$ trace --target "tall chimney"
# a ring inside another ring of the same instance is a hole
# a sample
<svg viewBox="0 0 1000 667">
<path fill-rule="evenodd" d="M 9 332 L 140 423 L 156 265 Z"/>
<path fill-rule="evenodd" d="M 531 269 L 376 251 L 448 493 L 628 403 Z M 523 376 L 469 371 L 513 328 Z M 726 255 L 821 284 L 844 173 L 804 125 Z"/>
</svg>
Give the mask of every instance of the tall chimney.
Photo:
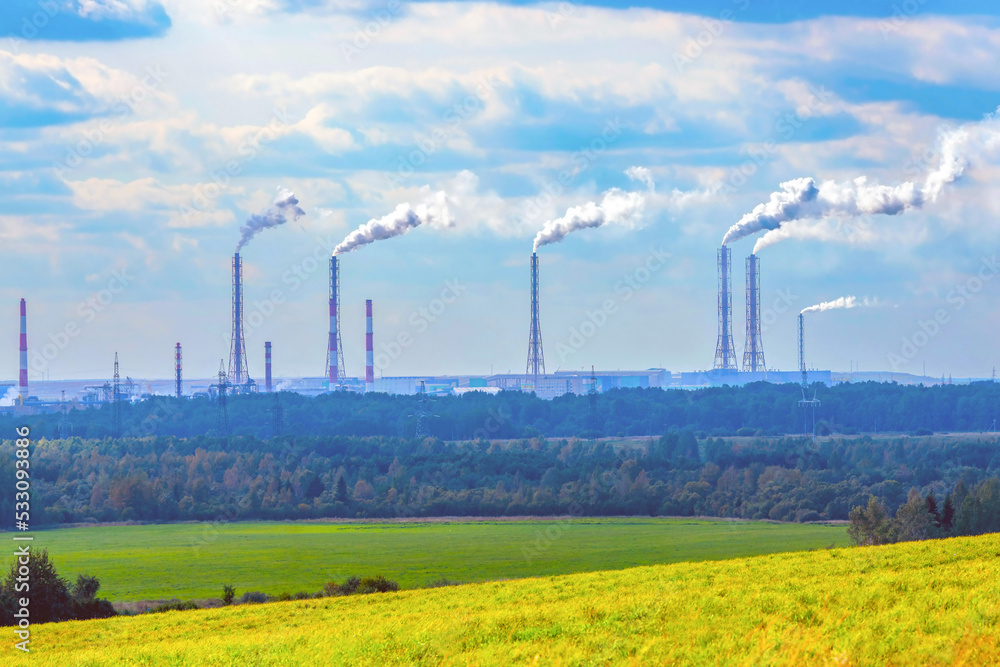
<svg viewBox="0 0 1000 667">
<path fill-rule="evenodd" d="M 526 374 L 533 376 L 537 388 L 538 375 L 545 375 L 543 346 L 540 331 L 538 262 L 537 253 L 532 253 L 531 260 L 531 321 L 529 335 L 529 345 L 526 369 Z"/>
<path fill-rule="evenodd" d="M 245 338 L 243 328 L 243 292 L 242 288 L 243 274 L 241 258 L 238 252 L 234 254 L 233 265 L 233 298 L 232 315 L 233 325 L 231 349 L 228 374 L 230 382 L 233 386 L 233 391 L 237 391 L 249 378 L 248 366 L 246 357 Z"/>
<path fill-rule="evenodd" d="M 177 398 L 182 398 L 182 345 L 178 342 L 175 346 L 175 394 Z"/>
<path fill-rule="evenodd" d="M 272 391 L 272 345 L 270 341 L 266 341 L 265 344 L 265 391 L 269 393 Z"/>
<path fill-rule="evenodd" d="M 798 317 L 799 333 L 799 365 L 802 378 L 802 384 L 803 388 L 808 386 L 806 365 L 804 357 L 804 314 L 800 313 Z"/>
<path fill-rule="evenodd" d="M 27 350 L 26 317 L 26 302 L 23 297 L 20 302 L 20 345 L 19 349 L 20 353 L 19 368 L 19 396 L 22 403 L 28 399 Z"/>
<path fill-rule="evenodd" d="M 717 347 L 716 352 L 714 369 L 737 370 L 735 350 L 732 333 L 732 303 L 731 280 L 731 250 L 726 246 L 722 246 L 718 252 L 718 279 L 719 283 L 718 304 L 718 314 L 719 318 Z"/>
<path fill-rule="evenodd" d="M 743 366 L 743 372 L 757 372 L 766 370 L 766 366 L 762 347 L 760 309 L 760 283 L 759 260 L 755 254 L 751 254 L 746 261 L 746 303 L 747 313 L 746 344 L 744 349 Z"/>
<path fill-rule="evenodd" d="M 330 320 L 327 361 L 329 386 L 332 391 L 345 373 L 344 369 L 341 336 L 339 328 L 340 303 L 339 292 L 339 266 L 337 256 L 332 256 L 330 264 L 330 289 L 329 312 Z"/>
<path fill-rule="evenodd" d="M 366 371 L 365 388 L 366 392 L 374 392 L 374 374 L 373 351 L 373 331 L 372 308 L 372 299 L 366 300 Z"/>
</svg>

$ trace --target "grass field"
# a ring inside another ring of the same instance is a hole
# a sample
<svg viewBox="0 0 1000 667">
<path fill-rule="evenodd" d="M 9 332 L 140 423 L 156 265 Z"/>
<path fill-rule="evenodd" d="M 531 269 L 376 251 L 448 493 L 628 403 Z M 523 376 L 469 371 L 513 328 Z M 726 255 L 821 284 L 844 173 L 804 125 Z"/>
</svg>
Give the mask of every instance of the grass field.
<svg viewBox="0 0 1000 667">
<path fill-rule="evenodd" d="M 994 665 L 1000 652 L 1000 599 L 997 594 L 1000 535 L 873 547 L 803 552 L 715 562 L 687 563 L 375 595 L 255 605 L 34 627 L 31 657 L 15 654 L 8 664 L 68 667 L 88 665 L 369 665 L 410 664 L 497 665 L 520 664 L 578 665 L 603 664 L 761 665 Z"/>
<path fill-rule="evenodd" d="M 271 594 L 319 591 L 328 580 L 343 581 L 347 576 L 382 574 L 410 589 L 440 578 L 469 582 L 625 568 L 640 565 L 717 559 L 824 547 L 832 543 L 847 546 L 846 527 L 715 520 L 631 518 L 627 519 L 577 519 L 557 521 L 514 521 L 369 523 L 248 523 L 86 527 L 37 532 L 34 546 L 48 548 L 61 575 L 74 579 L 80 572 L 97 576 L 102 584 L 101 595 L 116 602 L 177 597 L 182 599 L 220 597 L 223 584 L 234 583 L 238 592 L 258 590 Z M 1 559 L 6 570 L 11 559 Z"/>
</svg>

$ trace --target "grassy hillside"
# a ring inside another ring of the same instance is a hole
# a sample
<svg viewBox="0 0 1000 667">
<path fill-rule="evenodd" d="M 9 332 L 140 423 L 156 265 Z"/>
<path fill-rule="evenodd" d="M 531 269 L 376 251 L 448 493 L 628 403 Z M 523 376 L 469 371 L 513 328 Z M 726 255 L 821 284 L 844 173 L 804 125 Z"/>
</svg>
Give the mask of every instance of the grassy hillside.
<svg viewBox="0 0 1000 667">
<path fill-rule="evenodd" d="M 875 547 L 794 553 L 715 562 L 687 563 L 349 598 L 335 598 L 38 626 L 31 657 L 16 656 L 10 663 L 42 666 L 115 665 L 504 664 L 881 665 L 992 665 L 1000 651 L 1000 603 L 996 565 L 1000 552 L 1000 535 Z"/>
<path fill-rule="evenodd" d="M 98 576 L 102 583 L 101 594 L 115 601 L 156 599 L 175 596 L 184 599 L 220 596 L 223 583 L 234 583 L 239 591 L 250 589 L 273 593 L 320 590 L 325 582 L 350 576 L 381 573 L 407 588 L 418 587 L 442 577 L 467 582 L 625 568 L 638 565 L 719 559 L 848 544 L 844 526 L 781 524 L 736 521 L 638 518 L 634 519 L 582 519 L 567 521 L 506 521 L 372 524 L 280 523 L 187 524 L 95 527 L 53 530 L 36 533 L 35 546 L 48 548 L 61 575 L 86 573 Z M 4 557 L 0 561 L 6 566 L 11 559 Z"/>
</svg>

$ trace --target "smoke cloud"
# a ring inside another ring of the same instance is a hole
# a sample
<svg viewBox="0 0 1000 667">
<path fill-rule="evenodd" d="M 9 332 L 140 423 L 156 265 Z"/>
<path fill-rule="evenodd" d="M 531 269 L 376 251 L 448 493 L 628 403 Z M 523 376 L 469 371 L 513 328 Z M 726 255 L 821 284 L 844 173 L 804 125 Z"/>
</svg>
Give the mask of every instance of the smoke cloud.
<svg viewBox="0 0 1000 667">
<path fill-rule="evenodd" d="M 879 215 L 897 215 L 936 200 L 945 186 L 961 178 L 973 158 L 980 154 L 991 152 L 1000 147 L 1000 116 L 993 114 L 981 122 L 968 124 L 942 133 L 938 143 L 939 160 L 937 166 L 927 174 L 922 184 L 907 182 L 896 185 L 870 184 L 864 176 L 845 183 L 826 181 L 819 183 L 809 176 L 782 182 L 779 190 L 771 194 L 767 202 L 759 204 L 729 229 L 722 240 L 724 245 L 761 231 L 768 232 L 755 244 L 754 253 L 785 238 L 814 238 L 803 225 L 784 230 L 784 223 L 805 219 L 821 219 L 835 216 L 852 217 Z"/>
<path fill-rule="evenodd" d="M 602 194 L 600 202 L 592 202 L 569 208 L 562 217 L 547 221 L 535 237 L 532 251 L 536 251 L 543 246 L 563 240 L 568 234 L 581 229 L 601 227 L 607 224 L 617 224 L 633 228 L 641 220 L 646 202 L 646 194 L 641 192 L 629 192 L 616 188 L 611 188 Z M 630 167 L 625 173 L 630 179 L 644 182 L 652 193 L 655 185 L 649 170 L 643 167 Z"/>
<path fill-rule="evenodd" d="M 400 204 L 390 213 L 380 218 L 374 218 L 363 224 L 353 231 L 334 249 L 333 254 L 338 255 L 355 250 L 364 245 L 402 235 L 414 228 L 423 225 L 445 228 L 453 227 L 454 223 L 448 208 L 446 194 L 442 191 L 431 196 L 423 203 L 413 206 L 407 203 Z"/>
<path fill-rule="evenodd" d="M 0 397 L 0 407 L 10 407 L 15 405 L 19 395 L 19 389 L 15 386 L 9 387 L 4 396 Z"/>
<path fill-rule="evenodd" d="M 837 309 L 850 309 L 861 306 L 873 306 L 878 305 L 877 299 L 869 299 L 865 297 L 860 300 L 854 296 L 845 296 L 837 299 L 810 306 L 802 310 L 801 313 L 814 312 L 820 312 Z"/>
<path fill-rule="evenodd" d="M 304 211 L 298 206 L 299 202 L 294 193 L 289 190 L 279 187 L 277 196 L 271 205 L 262 213 L 253 215 L 248 219 L 240 229 L 241 237 L 236 247 L 238 253 L 252 238 L 265 229 L 282 225 L 288 221 L 288 217 L 295 220 L 304 215 Z"/>
</svg>

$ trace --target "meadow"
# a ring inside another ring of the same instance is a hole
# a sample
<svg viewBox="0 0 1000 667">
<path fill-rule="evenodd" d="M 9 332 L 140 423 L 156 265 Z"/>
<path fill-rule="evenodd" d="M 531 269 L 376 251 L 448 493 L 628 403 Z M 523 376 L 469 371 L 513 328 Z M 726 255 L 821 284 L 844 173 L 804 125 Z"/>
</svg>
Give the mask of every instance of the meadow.
<svg viewBox="0 0 1000 667">
<path fill-rule="evenodd" d="M 404 664 L 487 665 L 527 664 L 826 665 L 994 665 L 1000 652 L 1000 605 L 996 565 L 1000 552 L 1000 534 L 872 547 L 777 554 L 724 561 L 676 564 L 344 598 L 331 598 L 45 625 L 34 628 L 31 656 L 15 654 L 8 664 L 66 667 L 100 665 L 296 665 L 329 664 L 378 665 Z"/>
<path fill-rule="evenodd" d="M 466 583 L 625 568 L 641 565 L 720 559 L 849 544 L 844 525 L 835 525 L 657 518 L 653 517 L 508 521 L 444 521 L 373 523 L 274 522 L 99 526 L 37 531 L 34 546 L 48 549 L 61 576 L 73 579 L 81 572 L 99 577 L 102 585 L 100 595 L 116 602 L 172 598 L 189 599 L 218 598 L 224 584 L 235 584 L 238 593 L 255 589 L 270 594 L 319 591 L 327 581 L 342 581 L 349 576 L 382 574 L 406 588 L 421 587 L 441 578 Z"/>
</svg>

